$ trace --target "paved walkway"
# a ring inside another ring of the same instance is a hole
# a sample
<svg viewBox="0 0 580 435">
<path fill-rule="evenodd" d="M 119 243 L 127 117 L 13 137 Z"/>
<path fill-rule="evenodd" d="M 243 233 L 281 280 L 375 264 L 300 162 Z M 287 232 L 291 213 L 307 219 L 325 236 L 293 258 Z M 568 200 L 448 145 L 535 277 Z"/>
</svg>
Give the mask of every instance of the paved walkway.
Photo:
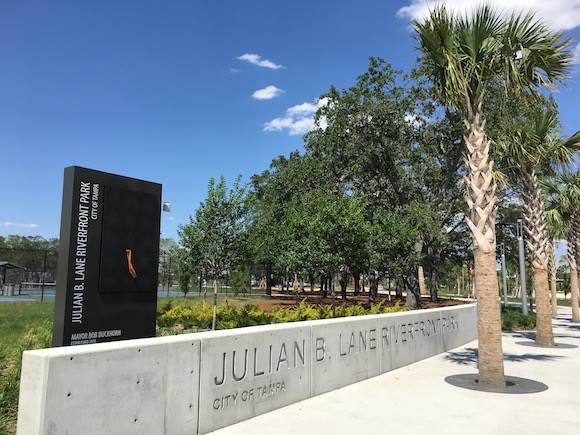
<svg viewBox="0 0 580 435">
<path fill-rule="evenodd" d="M 266 435 L 275 434 L 325 435 L 348 434 L 362 435 L 371 434 L 516 434 L 580 434 L 580 324 L 571 324 L 571 308 L 560 307 L 558 316 L 553 323 L 556 344 L 573 345 L 577 347 L 544 348 L 525 346 L 520 343 L 533 341 L 534 333 L 504 333 L 503 342 L 506 375 L 530 379 L 548 385 L 547 391 L 530 394 L 503 394 L 474 391 L 453 386 L 445 382 L 445 377 L 460 374 L 477 373 L 477 340 L 451 351 L 365 381 L 291 405 L 214 432 L 219 435 L 238 434 Z"/>
</svg>

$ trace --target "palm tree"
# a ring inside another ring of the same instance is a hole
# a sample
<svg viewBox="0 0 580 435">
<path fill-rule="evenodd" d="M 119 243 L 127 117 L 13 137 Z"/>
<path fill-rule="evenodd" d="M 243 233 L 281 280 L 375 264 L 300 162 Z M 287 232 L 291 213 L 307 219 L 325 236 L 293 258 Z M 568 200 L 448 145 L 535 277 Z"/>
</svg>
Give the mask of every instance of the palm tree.
<svg viewBox="0 0 580 435">
<path fill-rule="evenodd" d="M 544 192 L 545 202 L 548 206 L 546 210 L 547 228 L 550 239 L 549 248 L 550 289 L 551 295 L 552 317 L 557 317 L 557 271 L 556 248 L 556 241 L 561 240 L 566 238 L 568 229 L 567 223 L 563 221 L 559 210 L 553 206 L 551 201 L 557 197 L 559 185 L 556 183 L 554 178 L 548 178 L 541 181 L 542 192 Z"/>
<path fill-rule="evenodd" d="M 559 120 L 555 104 L 549 100 L 546 108 L 541 100 L 531 102 L 530 110 L 523 116 L 517 116 L 504 125 L 504 133 L 497 143 L 498 153 L 501 157 L 501 170 L 510 178 L 522 183 L 522 206 L 526 236 L 526 242 L 533 270 L 533 279 L 536 298 L 537 326 L 536 343 L 543 346 L 554 346 L 549 291 L 548 268 L 550 260 L 550 238 L 548 232 L 546 214 L 538 177 L 538 172 L 550 173 L 555 167 L 569 164 L 580 147 L 580 131 L 567 140 L 562 140 L 559 130 Z"/>
<path fill-rule="evenodd" d="M 580 297 L 579 292 L 579 277 L 578 258 L 580 254 L 580 234 L 578 229 L 580 228 L 580 205 L 577 204 L 573 213 L 569 228 L 567 240 L 568 242 L 568 259 L 570 267 L 571 287 L 572 320 L 572 321 L 577 323 L 580 322 L 580 318 L 579 301 Z"/>
<path fill-rule="evenodd" d="M 556 245 L 556 241 L 565 237 L 562 226 L 555 225 L 550 219 L 548 212 L 546 216 L 547 217 L 549 240 L 549 262 L 550 280 L 551 308 L 552 318 L 557 317 L 557 280 Z"/>
<path fill-rule="evenodd" d="M 580 254 L 580 171 L 573 174 L 566 173 L 560 174 L 558 178 L 550 183 L 546 183 L 546 187 L 550 194 L 549 212 L 548 216 L 560 226 L 567 227 L 567 255 L 570 268 L 571 299 L 572 309 L 572 322 L 580 322 L 579 295 L 579 291 L 578 258 Z"/>
<path fill-rule="evenodd" d="M 505 386 L 505 381 L 501 337 L 501 325 L 498 298 L 499 292 L 495 268 L 496 262 L 495 220 L 497 212 L 493 162 L 489 160 L 490 145 L 486 132 L 484 114 L 486 91 L 492 81 L 501 80 L 508 92 L 533 91 L 542 86 L 551 86 L 566 78 L 572 55 L 561 33 L 554 33 L 544 24 L 535 20 L 532 14 L 506 17 L 487 5 L 476 8 L 473 15 L 458 17 L 447 11 L 444 6 L 434 8 L 424 23 L 414 22 L 416 37 L 424 54 L 422 61 L 428 66 L 443 103 L 461 113 L 465 127 L 464 140 L 467 151 L 466 198 L 470 212 L 465 221 L 471 230 L 474 248 L 475 275 L 478 304 L 479 382 L 486 385 Z"/>
</svg>

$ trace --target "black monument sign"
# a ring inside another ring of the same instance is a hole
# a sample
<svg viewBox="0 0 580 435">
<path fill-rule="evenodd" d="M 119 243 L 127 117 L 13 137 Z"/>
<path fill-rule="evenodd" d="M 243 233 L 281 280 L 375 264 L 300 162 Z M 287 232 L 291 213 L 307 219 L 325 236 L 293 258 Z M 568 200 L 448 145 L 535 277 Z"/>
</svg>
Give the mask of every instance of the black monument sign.
<svg viewBox="0 0 580 435">
<path fill-rule="evenodd" d="M 155 336 L 161 204 L 161 185 L 79 167 L 68 167 L 65 171 L 53 336 L 53 346 L 84 344 Z"/>
</svg>

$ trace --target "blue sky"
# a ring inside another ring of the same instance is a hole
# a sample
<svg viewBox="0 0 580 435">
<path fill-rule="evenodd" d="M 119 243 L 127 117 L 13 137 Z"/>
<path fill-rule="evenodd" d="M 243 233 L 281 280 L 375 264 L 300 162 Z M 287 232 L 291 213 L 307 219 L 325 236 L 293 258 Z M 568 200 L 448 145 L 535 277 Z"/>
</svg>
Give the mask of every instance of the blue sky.
<svg viewBox="0 0 580 435">
<path fill-rule="evenodd" d="M 383 57 L 396 68 L 409 71 L 417 56 L 410 30 L 411 19 L 421 17 L 433 1 L 351 0 L 240 1 L 236 0 L 163 1 L 139 0 L 96 1 L 80 0 L 32 1 L 0 1 L 0 230 L 0 234 L 40 235 L 46 238 L 59 237 L 63 174 L 65 166 L 81 166 L 163 184 L 163 200 L 172 203 L 172 212 L 162 214 L 162 237 L 176 238 L 178 224 L 185 224 L 206 195 L 209 178 L 224 175 L 230 183 L 240 173 L 245 179 L 268 168 L 272 159 L 303 147 L 302 134 L 308 130 L 318 98 L 333 85 L 340 89 L 349 87 L 368 66 L 368 56 Z M 580 36 L 580 0 L 498 1 L 499 6 L 539 7 L 542 16 L 574 39 L 574 48 Z M 565 131 L 569 135 L 580 128 L 576 107 L 580 99 L 579 74 L 576 70 L 572 81 L 556 95 Z M 476 2 L 452 0 L 447 4 L 467 6 Z"/>
</svg>

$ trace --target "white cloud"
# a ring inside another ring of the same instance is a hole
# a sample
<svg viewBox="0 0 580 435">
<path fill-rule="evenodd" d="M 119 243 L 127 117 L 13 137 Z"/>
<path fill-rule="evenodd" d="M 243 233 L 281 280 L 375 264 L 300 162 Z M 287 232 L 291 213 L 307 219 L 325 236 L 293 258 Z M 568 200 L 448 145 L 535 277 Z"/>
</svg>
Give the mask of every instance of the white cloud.
<svg viewBox="0 0 580 435">
<path fill-rule="evenodd" d="M 416 128 L 420 127 L 421 125 L 425 123 L 425 120 L 415 114 L 406 114 L 404 120 L 412 126 Z"/>
<path fill-rule="evenodd" d="M 304 134 L 315 128 L 314 115 L 319 108 L 328 104 L 328 99 L 318 99 L 315 104 L 307 102 L 288 108 L 285 116 L 276 118 L 271 121 L 264 124 L 264 131 L 279 131 L 288 130 L 289 135 L 297 135 Z M 324 130 L 326 127 L 326 120 L 322 118 L 318 126 Z"/>
<path fill-rule="evenodd" d="M 486 3 L 491 5 L 498 10 L 508 14 L 515 12 L 525 12 L 532 11 L 536 13 L 537 17 L 549 24 L 556 30 L 569 30 L 580 26 L 580 0 L 487 0 Z M 413 20 L 422 21 L 428 14 L 431 9 L 436 5 L 445 3 L 448 9 L 461 13 L 472 10 L 475 6 L 485 3 L 481 0 L 411 0 L 410 4 L 399 9 L 397 13 L 397 17 L 407 17 Z"/>
<path fill-rule="evenodd" d="M 287 110 L 287 113 L 292 116 L 306 116 L 312 114 L 314 114 L 318 108 L 318 105 L 310 103 L 305 103 L 298 105 L 292 107 Z"/>
<path fill-rule="evenodd" d="M 262 100 L 266 100 L 274 98 L 283 94 L 285 91 L 274 86 L 270 85 L 265 88 L 257 90 L 252 94 L 252 97 L 256 99 Z"/>
<path fill-rule="evenodd" d="M 578 44 L 577 44 L 573 50 L 574 59 L 573 61 L 575 65 L 580 65 L 580 43 Z"/>
<path fill-rule="evenodd" d="M 38 224 L 14 223 L 15 222 L 5 221 L 7 222 L 0 223 L 0 226 L 9 227 L 27 228 L 29 229 L 38 228 L 39 226 Z"/>
<path fill-rule="evenodd" d="M 238 57 L 237 59 L 247 61 L 252 64 L 262 67 L 272 69 L 276 69 L 283 68 L 283 66 L 274 63 L 266 59 L 262 59 L 260 55 L 256 54 L 250 54 L 246 53 Z"/>
</svg>

